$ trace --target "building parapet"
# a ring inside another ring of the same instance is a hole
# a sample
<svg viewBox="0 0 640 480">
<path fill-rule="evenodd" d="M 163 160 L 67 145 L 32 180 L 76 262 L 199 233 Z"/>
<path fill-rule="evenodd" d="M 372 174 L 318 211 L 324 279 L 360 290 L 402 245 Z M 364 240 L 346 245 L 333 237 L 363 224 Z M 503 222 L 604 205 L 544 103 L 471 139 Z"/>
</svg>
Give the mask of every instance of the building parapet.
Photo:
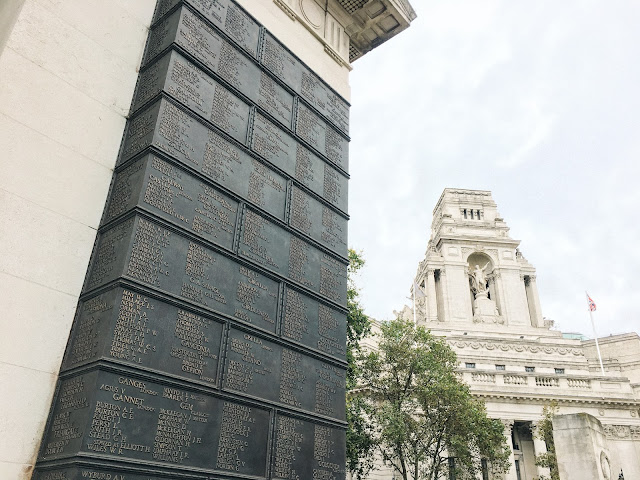
<svg viewBox="0 0 640 480">
<path fill-rule="evenodd" d="M 524 393 L 531 393 L 537 395 L 548 395 L 554 397 L 565 394 L 577 397 L 597 397 L 600 401 L 604 397 L 617 400 L 633 400 L 640 389 L 640 385 L 630 383 L 629 379 L 573 375 L 559 375 L 519 372 L 475 370 L 462 368 L 458 370 L 461 374 L 462 378 L 470 387 L 473 393 L 482 393 L 492 390 L 499 390 L 501 394 L 514 395 L 520 395 Z"/>
</svg>

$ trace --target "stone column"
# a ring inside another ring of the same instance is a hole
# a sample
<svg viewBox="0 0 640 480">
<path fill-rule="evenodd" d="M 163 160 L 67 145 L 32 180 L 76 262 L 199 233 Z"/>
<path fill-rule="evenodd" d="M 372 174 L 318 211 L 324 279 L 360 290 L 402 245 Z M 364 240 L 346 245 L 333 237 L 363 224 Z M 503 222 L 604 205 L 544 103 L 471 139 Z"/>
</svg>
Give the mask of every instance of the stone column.
<svg viewBox="0 0 640 480">
<path fill-rule="evenodd" d="M 451 313 L 449 301 L 449 285 L 448 287 L 446 272 L 444 268 L 440 268 L 440 279 L 442 298 L 441 304 L 443 308 L 442 307 L 443 312 L 438 312 L 439 321 L 446 322 L 451 320 Z"/>
<path fill-rule="evenodd" d="M 435 284 L 434 269 L 428 269 L 425 279 L 426 287 L 427 313 L 426 311 L 427 322 L 437 321 L 438 312 L 437 311 L 437 300 Z"/>
<path fill-rule="evenodd" d="M 498 292 L 498 282 L 496 281 L 500 274 L 498 271 L 487 276 L 489 284 L 489 289 L 491 294 L 491 298 L 496 304 L 499 314 L 502 315 L 502 309 L 500 299 L 500 295 Z"/>
<path fill-rule="evenodd" d="M 512 431 L 514 424 L 514 420 L 508 420 L 500 419 L 504 426 L 504 434 L 506 439 L 510 454 L 509 455 L 509 469 L 504 476 L 504 480 L 517 480 L 517 477 L 515 467 L 515 459 L 513 450 Z"/>
<path fill-rule="evenodd" d="M 546 448 L 546 444 L 544 440 L 539 437 L 540 432 L 538 423 L 532 422 L 531 427 L 531 431 L 533 440 L 534 448 L 534 454 L 537 456 L 543 454 L 547 452 Z M 550 472 L 549 468 L 545 467 L 537 466 L 537 472 L 538 476 L 550 477 Z"/>
<path fill-rule="evenodd" d="M 536 327 L 540 327 L 544 326 L 539 297 L 536 281 L 536 275 L 530 275 L 526 286 L 529 305 L 530 310 L 530 314 L 532 326 Z"/>
</svg>

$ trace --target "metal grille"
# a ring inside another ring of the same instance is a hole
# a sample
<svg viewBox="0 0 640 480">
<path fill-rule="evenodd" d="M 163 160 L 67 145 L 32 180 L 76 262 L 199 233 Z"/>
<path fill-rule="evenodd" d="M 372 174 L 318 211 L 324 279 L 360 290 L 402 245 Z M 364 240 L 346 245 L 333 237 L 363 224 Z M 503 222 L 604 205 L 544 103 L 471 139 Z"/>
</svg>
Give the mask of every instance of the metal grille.
<svg viewBox="0 0 640 480">
<path fill-rule="evenodd" d="M 350 44 L 349 47 L 349 62 L 353 62 L 356 59 L 361 55 L 361 52 L 354 47 L 354 46 Z"/>
<path fill-rule="evenodd" d="M 351 14 L 360 9 L 369 1 L 367 0 L 339 0 L 339 2 L 344 9 L 349 13 Z"/>
</svg>

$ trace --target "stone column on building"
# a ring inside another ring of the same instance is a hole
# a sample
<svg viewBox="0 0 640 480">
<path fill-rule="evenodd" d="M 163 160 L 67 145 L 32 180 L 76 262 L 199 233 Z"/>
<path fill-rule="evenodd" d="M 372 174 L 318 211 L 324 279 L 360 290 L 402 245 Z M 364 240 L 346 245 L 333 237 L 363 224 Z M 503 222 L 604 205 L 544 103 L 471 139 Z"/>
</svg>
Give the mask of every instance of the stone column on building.
<svg viewBox="0 0 640 480">
<path fill-rule="evenodd" d="M 534 448 L 534 453 L 536 457 L 547 452 L 546 445 L 545 441 L 538 435 L 540 435 L 539 424 L 535 422 L 532 422 L 531 427 L 531 431 L 533 440 Z M 537 466 L 537 472 L 538 476 L 550 477 L 550 471 L 548 467 Z"/>
<path fill-rule="evenodd" d="M 451 313 L 449 301 L 449 285 L 448 287 L 446 272 L 444 268 L 441 268 L 439 271 L 442 299 L 441 303 L 442 307 L 442 312 L 438 312 L 438 319 L 442 322 L 446 322 L 451 320 Z"/>
<path fill-rule="evenodd" d="M 438 312 L 437 311 L 437 301 L 435 283 L 435 269 L 427 269 L 426 273 L 425 280 L 427 307 L 426 315 L 427 319 L 427 322 L 437 321 Z"/>
<path fill-rule="evenodd" d="M 500 301 L 500 295 L 498 292 L 498 282 L 496 281 L 499 276 L 499 272 L 495 272 L 487 276 L 489 284 L 489 290 L 491 294 L 491 298 L 496 304 L 499 313 L 502 315 L 502 309 Z"/>
<path fill-rule="evenodd" d="M 508 312 L 508 299 L 505 293 L 504 281 L 503 276 L 500 270 L 494 271 L 492 275 L 496 292 L 496 302 L 498 310 L 500 314 L 505 320 L 509 317 Z"/>
<path fill-rule="evenodd" d="M 515 458 L 513 450 L 512 431 L 514 424 L 514 420 L 510 420 L 500 419 L 504 427 L 504 433 L 505 437 L 509 450 L 509 469 L 504 476 L 504 480 L 517 480 L 517 477 L 515 467 Z"/>
<path fill-rule="evenodd" d="M 526 283 L 526 287 L 527 298 L 529 305 L 531 321 L 532 326 L 537 327 L 542 327 L 544 326 L 540 302 L 536 281 L 536 275 L 528 275 Z"/>
</svg>

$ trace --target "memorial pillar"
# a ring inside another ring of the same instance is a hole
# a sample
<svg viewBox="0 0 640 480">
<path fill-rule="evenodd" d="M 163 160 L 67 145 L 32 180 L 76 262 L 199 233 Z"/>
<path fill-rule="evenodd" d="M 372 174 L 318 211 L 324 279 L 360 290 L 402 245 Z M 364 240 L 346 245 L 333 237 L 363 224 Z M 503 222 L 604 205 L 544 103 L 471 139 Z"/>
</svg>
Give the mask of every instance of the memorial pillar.
<svg viewBox="0 0 640 480">
<path fill-rule="evenodd" d="M 545 441 L 539 436 L 540 434 L 539 424 L 535 422 L 532 422 L 531 429 L 534 447 L 534 453 L 536 457 L 543 454 L 547 453 L 546 445 Z M 550 477 L 550 469 L 547 467 L 537 466 L 537 472 L 538 476 Z"/>
<path fill-rule="evenodd" d="M 427 269 L 427 274 L 425 278 L 426 287 L 427 305 L 427 313 L 426 311 L 427 321 L 430 322 L 437 321 L 438 316 L 437 305 L 437 300 L 435 282 L 434 273 L 435 275 L 435 269 Z"/>
<path fill-rule="evenodd" d="M 348 103 L 234 1 L 188 2 L 166 0 L 158 2 L 111 188 L 84 283 L 33 479 L 124 478 L 128 480 L 238 478 L 345 478 L 345 414 L 347 255 Z"/>
</svg>

